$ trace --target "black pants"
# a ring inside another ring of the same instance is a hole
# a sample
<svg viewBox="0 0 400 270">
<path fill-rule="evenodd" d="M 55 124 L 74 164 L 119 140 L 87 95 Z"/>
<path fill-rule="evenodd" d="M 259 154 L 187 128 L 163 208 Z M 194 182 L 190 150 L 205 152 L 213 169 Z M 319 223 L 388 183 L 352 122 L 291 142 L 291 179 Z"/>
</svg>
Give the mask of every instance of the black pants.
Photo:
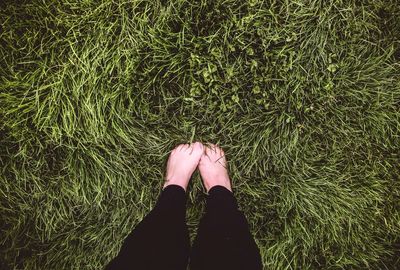
<svg viewBox="0 0 400 270">
<path fill-rule="evenodd" d="M 249 230 L 248 224 L 244 215 L 238 208 L 237 201 L 229 190 L 221 186 L 215 186 L 209 190 L 206 207 L 206 212 L 200 223 L 196 238 L 191 251 L 188 231 L 185 220 L 186 210 L 186 193 L 182 187 L 175 185 L 168 185 L 161 193 L 155 207 L 137 226 L 125 240 L 118 256 L 112 260 L 105 270 L 160 270 L 164 269 L 173 270 L 186 270 L 189 261 L 191 270 L 261 270 L 262 266 L 259 250 Z"/>
</svg>

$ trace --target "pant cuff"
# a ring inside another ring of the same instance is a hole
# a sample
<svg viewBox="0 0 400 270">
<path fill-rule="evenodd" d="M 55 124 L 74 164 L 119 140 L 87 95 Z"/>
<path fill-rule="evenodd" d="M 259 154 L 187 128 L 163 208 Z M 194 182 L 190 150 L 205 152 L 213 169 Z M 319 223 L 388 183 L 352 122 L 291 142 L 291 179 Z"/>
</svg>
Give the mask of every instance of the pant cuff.
<svg viewBox="0 0 400 270">
<path fill-rule="evenodd" d="M 155 206 L 155 209 L 176 209 L 185 210 L 186 206 L 186 193 L 183 187 L 182 187 L 178 185 L 169 185 L 162 190 L 160 195 Z"/>
<path fill-rule="evenodd" d="M 222 210 L 229 210 L 234 211 L 238 209 L 238 205 L 233 193 L 228 189 L 222 186 L 218 185 L 211 188 L 208 193 L 207 200 L 207 206 L 206 206 L 208 211 L 212 211 L 217 209 Z"/>
</svg>

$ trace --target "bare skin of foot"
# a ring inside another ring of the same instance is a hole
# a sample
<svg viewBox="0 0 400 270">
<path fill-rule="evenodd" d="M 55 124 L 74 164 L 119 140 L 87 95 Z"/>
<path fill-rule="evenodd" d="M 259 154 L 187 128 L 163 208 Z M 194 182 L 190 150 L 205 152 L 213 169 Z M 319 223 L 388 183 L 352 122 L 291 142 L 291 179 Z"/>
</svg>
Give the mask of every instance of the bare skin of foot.
<svg viewBox="0 0 400 270">
<path fill-rule="evenodd" d="M 188 183 L 193 173 L 197 167 L 200 159 L 202 157 L 204 150 L 203 144 L 199 142 L 197 142 L 190 144 L 181 144 L 174 148 L 170 154 L 167 164 L 165 179 L 166 180 L 163 188 L 171 184 L 178 185 L 184 188 L 186 192 Z"/>
<path fill-rule="evenodd" d="M 205 146 L 205 150 L 199 162 L 198 167 L 205 187 L 207 192 L 214 186 L 219 185 L 225 187 L 232 192 L 231 182 L 228 173 L 227 167 L 227 163 L 224 151 L 219 147 L 213 144 L 209 144 L 209 146 Z"/>
</svg>

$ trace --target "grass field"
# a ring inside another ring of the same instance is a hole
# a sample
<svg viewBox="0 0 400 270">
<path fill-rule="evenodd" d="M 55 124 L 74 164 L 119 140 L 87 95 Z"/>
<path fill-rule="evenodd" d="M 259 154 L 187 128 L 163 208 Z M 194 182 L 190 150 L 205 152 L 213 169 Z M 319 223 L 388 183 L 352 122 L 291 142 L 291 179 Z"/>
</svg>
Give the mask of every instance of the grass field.
<svg viewBox="0 0 400 270">
<path fill-rule="evenodd" d="M 265 269 L 400 269 L 400 0 L 241 0 L 172 0 L 168 1 L 114 0 L 36 0 L 28 1 L 2 0 L 0 8 L 0 269 L 100 269 L 117 254 L 124 238 L 153 206 L 161 188 L 165 163 L 170 150 L 177 144 L 196 140 L 218 143 L 225 149 L 237 199 L 249 222 L 261 251 Z M 204 190 L 197 172 L 189 188 L 188 223 L 192 238 L 204 209 Z"/>
</svg>

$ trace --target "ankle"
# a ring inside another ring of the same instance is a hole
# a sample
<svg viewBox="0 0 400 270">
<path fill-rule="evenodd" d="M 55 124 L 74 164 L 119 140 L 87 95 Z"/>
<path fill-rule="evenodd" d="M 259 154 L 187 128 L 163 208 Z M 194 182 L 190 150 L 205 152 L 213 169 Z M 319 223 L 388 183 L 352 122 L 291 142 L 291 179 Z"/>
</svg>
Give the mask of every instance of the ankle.
<svg viewBox="0 0 400 270">
<path fill-rule="evenodd" d="M 205 184 L 207 191 L 208 192 L 213 188 L 217 186 L 219 186 L 223 187 L 231 192 L 233 192 L 232 189 L 231 182 L 228 180 L 224 180 L 220 181 L 217 181 L 211 184 L 209 182 L 206 186 Z"/>
<path fill-rule="evenodd" d="M 184 182 L 186 181 L 179 181 L 170 179 L 170 180 L 165 181 L 165 182 L 162 189 L 163 190 L 169 186 L 178 186 L 184 189 L 185 193 L 187 189 L 187 183 Z"/>
<path fill-rule="evenodd" d="M 219 184 L 217 184 L 213 186 L 208 189 L 208 194 L 212 193 L 216 190 L 219 190 L 228 191 L 233 194 L 233 192 L 231 188 L 231 187 L 224 186 Z"/>
</svg>

